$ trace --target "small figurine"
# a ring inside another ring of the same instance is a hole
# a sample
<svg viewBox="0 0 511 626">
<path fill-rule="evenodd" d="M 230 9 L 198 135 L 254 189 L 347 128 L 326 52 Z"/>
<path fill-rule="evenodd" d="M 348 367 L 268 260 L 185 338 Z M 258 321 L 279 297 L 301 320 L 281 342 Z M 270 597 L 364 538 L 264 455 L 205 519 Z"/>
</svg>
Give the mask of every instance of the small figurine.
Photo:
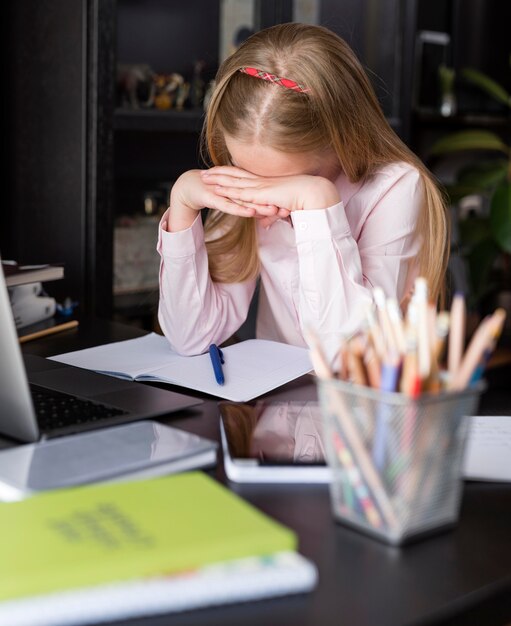
<svg viewBox="0 0 511 626">
<path fill-rule="evenodd" d="M 182 110 L 187 99 L 190 91 L 190 82 L 183 82 L 179 87 L 177 92 L 175 106 L 176 110 Z"/>
<path fill-rule="evenodd" d="M 160 110 L 167 110 L 173 107 L 177 99 L 180 87 L 184 84 L 184 80 L 183 76 L 177 73 L 172 73 L 170 74 L 156 74 L 154 77 L 155 92 L 154 103 L 155 107 Z"/>
<path fill-rule="evenodd" d="M 155 92 L 154 79 L 153 81 L 154 73 L 150 66 L 145 64 L 118 64 L 117 69 L 117 85 L 121 107 L 136 109 L 153 106 Z"/>
</svg>

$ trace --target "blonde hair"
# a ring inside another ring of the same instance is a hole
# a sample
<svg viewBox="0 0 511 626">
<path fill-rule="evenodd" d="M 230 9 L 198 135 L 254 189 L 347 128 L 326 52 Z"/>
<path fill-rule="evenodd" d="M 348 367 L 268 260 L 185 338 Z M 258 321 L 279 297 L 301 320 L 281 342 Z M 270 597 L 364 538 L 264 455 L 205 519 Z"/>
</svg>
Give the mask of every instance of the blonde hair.
<svg viewBox="0 0 511 626">
<path fill-rule="evenodd" d="M 324 27 L 293 23 L 274 26 L 256 33 L 243 43 L 238 50 L 223 62 L 216 77 L 216 86 L 208 107 L 203 132 L 203 151 L 209 155 L 209 163 L 216 165 L 229 165 L 230 161 L 224 138 L 225 133 L 241 141 L 255 141 L 283 152 L 293 153 L 312 152 L 320 154 L 334 150 L 342 169 L 351 182 L 357 182 L 372 174 L 378 167 L 395 162 L 406 162 L 418 169 L 423 183 L 424 199 L 415 234 L 421 238 L 421 248 L 418 258 L 419 273 L 428 279 L 431 298 L 436 300 L 442 290 L 448 257 L 448 223 L 444 200 L 431 174 L 421 161 L 397 136 L 388 124 L 365 72 L 353 51 L 345 41 Z M 210 270 L 213 280 L 220 282 L 240 282 L 257 276 L 259 271 L 255 220 L 234 217 L 221 212 L 211 211 L 206 222 L 206 235 Z M 302 94 L 247 75 L 238 70 L 248 65 L 295 81 L 306 86 L 310 92 Z"/>
</svg>

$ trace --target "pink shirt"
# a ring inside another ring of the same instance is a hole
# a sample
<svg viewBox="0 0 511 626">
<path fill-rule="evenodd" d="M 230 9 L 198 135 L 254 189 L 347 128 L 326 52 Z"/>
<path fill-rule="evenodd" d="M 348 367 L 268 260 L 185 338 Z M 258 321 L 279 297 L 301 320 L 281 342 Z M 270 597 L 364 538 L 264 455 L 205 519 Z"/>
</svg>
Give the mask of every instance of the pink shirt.
<svg viewBox="0 0 511 626">
<path fill-rule="evenodd" d="M 337 353 L 341 337 L 350 336 L 362 325 L 373 287 L 380 286 L 388 296 L 394 296 L 400 301 L 409 293 L 417 273 L 416 257 L 421 244 L 414 233 L 423 197 L 419 172 L 409 164 L 395 163 L 382 168 L 364 182 L 353 184 L 342 174 L 335 182 L 343 201 L 326 209 L 293 212 L 288 220 L 278 220 L 267 230 L 259 226 L 257 231 L 261 271 L 261 280 L 256 333 L 258 337 L 306 347 L 303 330 L 310 329 L 315 332 L 331 359 Z M 220 344 L 236 332 L 245 320 L 256 285 L 256 280 L 230 284 L 215 283 L 210 279 L 202 223 L 199 215 L 190 228 L 177 232 L 166 232 L 160 225 L 157 249 L 161 255 L 159 321 L 164 333 L 175 350 L 188 355 L 203 353 L 214 343 Z"/>
</svg>

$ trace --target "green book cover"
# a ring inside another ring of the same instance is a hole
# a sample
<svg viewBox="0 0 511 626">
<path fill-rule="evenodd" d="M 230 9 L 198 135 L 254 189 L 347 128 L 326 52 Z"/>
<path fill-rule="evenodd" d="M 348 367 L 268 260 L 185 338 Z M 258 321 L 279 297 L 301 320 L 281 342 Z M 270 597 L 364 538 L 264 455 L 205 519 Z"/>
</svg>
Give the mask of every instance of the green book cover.
<svg viewBox="0 0 511 626">
<path fill-rule="evenodd" d="M 87 486 L 45 493 L 20 502 L 0 506 L 0 533 L 2 540 L 0 567 L 0 600 L 9 599 L 146 576 L 190 570 L 209 563 L 251 556 L 259 556 L 296 548 L 296 537 L 293 532 L 277 523 L 200 471 L 141 481 Z"/>
</svg>

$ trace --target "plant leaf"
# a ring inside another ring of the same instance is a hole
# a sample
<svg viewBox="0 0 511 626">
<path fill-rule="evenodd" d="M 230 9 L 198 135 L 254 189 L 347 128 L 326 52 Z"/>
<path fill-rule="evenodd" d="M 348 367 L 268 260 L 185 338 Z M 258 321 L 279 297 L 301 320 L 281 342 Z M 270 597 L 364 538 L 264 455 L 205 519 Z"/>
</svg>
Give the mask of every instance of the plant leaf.
<svg viewBox="0 0 511 626">
<path fill-rule="evenodd" d="M 464 184 L 454 184 L 452 185 L 447 185 L 444 187 L 449 199 L 449 203 L 452 205 L 458 204 L 461 200 L 467 196 L 481 193 L 480 187 L 474 185 Z"/>
<path fill-rule="evenodd" d="M 511 183 L 506 181 L 498 186 L 492 198 L 490 208 L 490 223 L 492 232 L 495 239 L 504 251 L 511 253 Z"/>
<path fill-rule="evenodd" d="M 497 134 L 484 130 L 466 130 L 444 136 L 431 147 L 429 152 L 433 155 L 437 155 L 464 150 L 496 150 L 504 153 L 508 155 L 510 150 Z"/>
<path fill-rule="evenodd" d="M 472 164 L 460 170 L 458 174 L 458 184 L 463 185 L 472 186 L 484 190 L 495 187 L 505 180 L 507 174 L 508 162 L 503 160 L 485 162 L 487 161 Z"/>
<path fill-rule="evenodd" d="M 511 96 L 501 85 L 485 74 L 474 68 L 464 68 L 461 72 L 462 76 L 467 80 L 480 88 L 496 100 L 510 107 L 511 107 Z"/>
<path fill-rule="evenodd" d="M 491 273 L 496 259 L 500 251 L 491 237 L 482 240 L 472 249 L 468 255 L 469 269 L 473 295 L 475 300 L 479 301 L 484 295 L 490 291 L 491 285 Z"/>
<path fill-rule="evenodd" d="M 492 235 L 489 218 L 474 216 L 459 221 L 460 238 L 463 249 L 467 250 L 471 249 L 485 239 L 491 239 Z"/>
</svg>

